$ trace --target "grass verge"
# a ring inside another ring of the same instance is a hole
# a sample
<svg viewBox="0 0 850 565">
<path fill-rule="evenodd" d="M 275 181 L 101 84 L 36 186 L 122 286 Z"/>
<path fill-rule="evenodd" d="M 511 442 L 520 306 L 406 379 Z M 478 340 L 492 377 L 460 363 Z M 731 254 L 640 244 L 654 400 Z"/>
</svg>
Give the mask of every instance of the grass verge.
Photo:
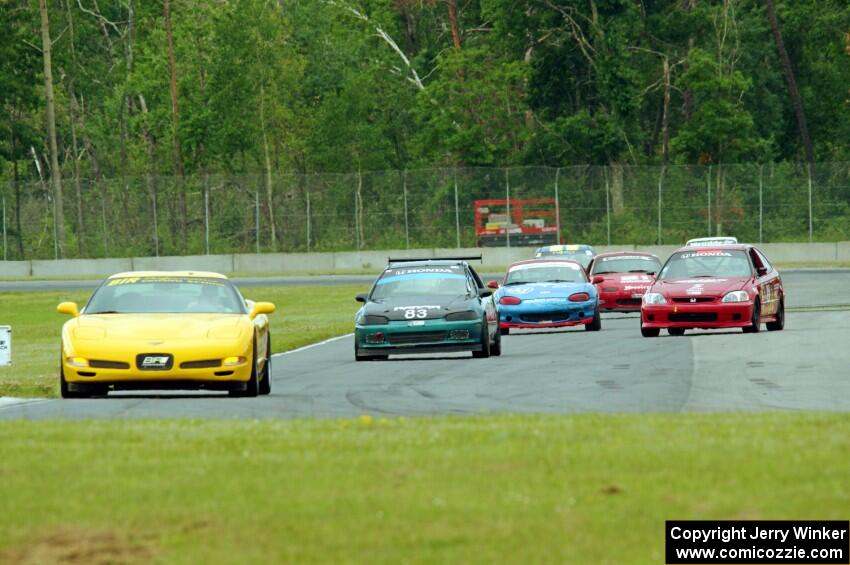
<svg viewBox="0 0 850 565">
<path fill-rule="evenodd" d="M 67 317 L 56 314 L 56 305 L 63 301 L 75 301 L 82 305 L 90 295 L 90 291 L 66 292 L 26 292 L 0 293 L 0 325 L 12 325 L 13 367 L 0 367 L 0 396 L 58 396 L 58 359 L 61 328 Z M 355 293 L 367 291 L 369 286 L 329 286 L 325 287 L 292 287 L 247 288 L 242 291 L 248 299 L 273 301 L 278 309 L 271 317 L 272 346 L 275 352 L 284 351 L 352 331 L 354 315 L 358 306 L 354 299 Z"/>
<path fill-rule="evenodd" d="M 522 416 L 444 418 L 287 421 L 0 422 L 0 562 L 62 562 L 67 555 L 83 552 L 90 562 L 156 561 L 189 563 L 260 562 L 442 562 L 663 563 L 664 519 L 846 519 L 850 501 L 846 455 L 850 449 L 850 414 L 738 414 Z"/>
</svg>

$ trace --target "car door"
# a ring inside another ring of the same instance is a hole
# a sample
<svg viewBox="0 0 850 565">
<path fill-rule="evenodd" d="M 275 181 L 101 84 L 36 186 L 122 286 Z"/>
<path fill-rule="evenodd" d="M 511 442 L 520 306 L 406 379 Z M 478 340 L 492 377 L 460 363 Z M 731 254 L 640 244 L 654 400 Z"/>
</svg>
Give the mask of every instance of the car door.
<svg viewBox="0 0 850 565">
<path fill-rule="evenodd" d="M 495 334 L 498 330 L 498 313 L 492 293 L 491 295 L 480 299 L 482 306 L 484 309 L 488 325 L 488 331 L 491 336 Z M 480 294 L 482 290 L 489 290 L 484 284 L 479 275 L 470 267 L 468 267 L 470 281 L 476 292 Z"/>
<path fill-rule="evenodd" d="M 753 247 L 748 250 L 756 273 L 755 281 L 761 304 L 761 314 L 771 316 L 777 314 L 782 297 L 782 292 L 781 279 L 778 273 L 759 250 Z"/>
</svg>

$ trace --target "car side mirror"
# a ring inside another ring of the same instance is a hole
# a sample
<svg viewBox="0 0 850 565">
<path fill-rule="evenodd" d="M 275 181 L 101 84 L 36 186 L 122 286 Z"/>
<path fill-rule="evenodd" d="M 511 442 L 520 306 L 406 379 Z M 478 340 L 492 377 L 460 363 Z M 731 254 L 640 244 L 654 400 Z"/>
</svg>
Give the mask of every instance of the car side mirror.
<svg viewBox="0 0 850 565">
<path fill-rule="evenodd" d="M 492 280 L 488 282 L 486 286 L 491 289 L 495 289 L 494 290 L 499 288 L 499 284 L 497 280 Z"/>
<path fill-rule="evenodd" d="M 355 296 L 355 300 L 358 302 L 365 303 L 368 301 L 368 294 L 366 293 L 360 293 Z"/>
<path fill-rule="evenodd" d="M 491 290 L 487 288 L 481 288 L 483 289 L 479 289 L 479 297 L 481 298 L 485 298 L 490 296 L 493 294 L 492 290 Z"/>
<path fill-rule="evenodd" d="M 270 314 L 274 312 L 276 307 L 273 303 L 269 302 L 258 302 L 253 305 L 251 310 L 250 317 L 252 319 L 256 318 L 259 314 Z"/>
<path fill-rule="evenodd" d="M 80 315 L 78 305 L 74 302 L 62 302 L 57 307 L 57 312 L 61 314 L 65 314 L 69 315 L 73 317 L 77 317 Z"/>
<path fill-rule="evenodd" d="M 592 284 L 596 285 L 604 282 L 604 277 L 599 275 L 595 275 L 592 280 Z"/>
</svg>

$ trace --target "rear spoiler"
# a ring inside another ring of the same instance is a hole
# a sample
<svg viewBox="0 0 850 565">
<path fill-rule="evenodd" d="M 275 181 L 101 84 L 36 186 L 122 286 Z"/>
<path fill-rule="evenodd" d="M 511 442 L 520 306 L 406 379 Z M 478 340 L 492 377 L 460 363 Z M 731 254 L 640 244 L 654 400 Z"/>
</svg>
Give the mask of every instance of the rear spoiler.
<svg viewBox="0 0 850 565">
<path fill-rule="evenodd" d="M 398 258 L 388 257 L 388 263 L 413 262 L 443 261 L 475 261 L 482 262 L 482 255 L 476 256 L 449 256 L 414 258 Z"/>
</svg>

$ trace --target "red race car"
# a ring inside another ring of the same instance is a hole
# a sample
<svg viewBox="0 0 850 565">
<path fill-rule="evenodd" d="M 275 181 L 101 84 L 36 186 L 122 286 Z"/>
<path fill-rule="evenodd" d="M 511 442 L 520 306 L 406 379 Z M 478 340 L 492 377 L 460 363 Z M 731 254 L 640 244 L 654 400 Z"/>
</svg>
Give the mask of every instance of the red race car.
<svg viewBox="0 0 850 565">
<path fill-rule="evenodd" d="M 597 255 L 590 266 L 589 271 L 592 282 L 597 288 L 599 295 L 599 308 L 605 311 L 640 312 L 643 294 L 654 281 L 653 275 L 659 271 L 661 263 L 658 257 L 649 253 L 631 252 L 612 252 Z"/>
<path fill-rule="evenodd" d="M 765 321 L 769 331 L 782 330 L 784 326 L 784 292 L 781 278 L 761 251 L 750 245 L 724 245 L 708 247 L 685 247 L 678 250 L 666 261 L 649 290 L 644 294 L 641 309 L 641 332 L 644 337 L 657 337 L 663 327 L 672 335 L 682 335 L 688 329 L 742 328 L 745 333 L 758 332 Z"/>
</svg>

